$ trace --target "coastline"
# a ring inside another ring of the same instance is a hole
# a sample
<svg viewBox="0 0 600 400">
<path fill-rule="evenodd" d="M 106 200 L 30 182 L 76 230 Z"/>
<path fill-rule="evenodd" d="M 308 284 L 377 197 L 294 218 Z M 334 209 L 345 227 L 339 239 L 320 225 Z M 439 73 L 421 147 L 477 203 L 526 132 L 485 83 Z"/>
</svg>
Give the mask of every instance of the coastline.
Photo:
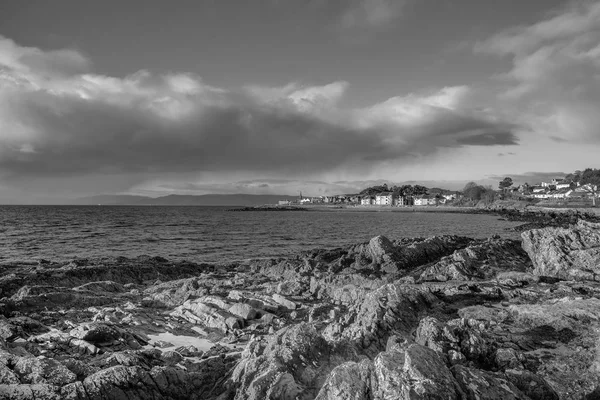
<svg viewBox="0 0 600 400">
<path fill-rule="evenodd" d="M 600 340 L 600 301 L 595 297 L 600 287 L 596 279 L 600 225 L 581 221 L 564 232 L 546 228 L 524 232 L 519 240 L 498 238 L 476 239 L 452 235 L 392 240 L 380 235 L 366 242 L 329 250 L 317 249 L 283 258 L 216 264 L 170 261 L 162 257 L 110 258 L 4 265 L 1 270 L 0 339 L 0 392 L 23 400 L 35 398 L 89 400 L 96 398 L 147 398 L 158 392 L 165 398 L 218 399 L 248 398 L 257 400 L 293 389 L 293 397 L 328 399 L 346 398 L 355 394 L 354 384 L 362 385 L 358 393 L 380 393 L 383 398 L 399 398 L 401 390 L 417 390 L 420 380 L 407 379 L 417 373 L 434 386 L 426 386 L 427 393 L 486 393 L 487 398 L 560 398 L 575 393 L 586 395 L 600 388 L 600 378 L 589 365 Z M 564 243 L 578 242 L 576 253 Z M 264 381 L 265 376 L 286 376 Z M 403 382 L 400 388 L 388 382 Z"/>
</svg>

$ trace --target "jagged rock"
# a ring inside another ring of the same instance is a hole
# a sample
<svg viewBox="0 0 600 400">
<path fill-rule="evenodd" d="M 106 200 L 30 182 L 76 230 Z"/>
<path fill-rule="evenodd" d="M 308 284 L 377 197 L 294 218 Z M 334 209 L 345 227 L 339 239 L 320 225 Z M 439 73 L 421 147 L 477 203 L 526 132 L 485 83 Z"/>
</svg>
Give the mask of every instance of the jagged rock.
<svg viewBox="0 0 600 400">
<path fill-rule="evenodd" d="M 196 300 L 188 300 L 178 307 L 170 314 L 181 317 L 193 323 L 200 323 L 207 327 L 219 329 L 223 331 L 227 331 L 231 329 L 242 328 L 242 320 L 238 317 L 228 312 L 208 303 L 203 303 Z"/>
<path fill-rule="evenodd" d="M 377 352 L 384 348 L 390 334 L 408 335 L 418 324 L 420 317 L 434 304 L 440 300 L 427 290 L 414 285 L 388 284 L 367 295 L 360 305 L 354 322 L 345 329 L 341 336 L 360 343 L 365 349 L 373 346 L 373 351 Z"/>
<path fill-rule="evenodd" d="M 20 381 L 18 377 L 11 369 L 4 365 L 0 364 L 0 385 L 7 384 L 18 384 L 21 382 Z"/>
<path fill-rule="evenodd" d="M 330 374 L 317 396 L 318 400 L 350 399 L 357 400 L 384 399 L 410 399 L 414 398 L 433 399 L 459 399 L 454 378 L 438 354 L 432 350 L 415 344 L 402 348 L 397 348 L 380 353 L 372 362 L 368 361 L 345 363 L 335 368 Z"/>
<path fill-rule="evenodd" d="M 525 370 L 508 369 L 505 372 L 507 379 L 528 397 L 533 400 L 558 400 L 559 396 L 556 392 L 544 379 L 537 375 Z"/>
<path fill-rule="evenodd" d="M 418 281 L 437 281 L 460 280 L 464 281 L 489 279 L 495 276 L 498 272 L 508 270 L 520 272 L 525 272 L 530 263 L 526 253 L 522 249 L 519 241 L 496 238 L 487 240 L 482 243 L 472 244 L 465 248 L 456 251 L 451 255 L 443 258 L 422 272 L 419 277 Z"/>
<path fill-rule="evenodd" d="M 286 308 L 290 310 L 295 310 L 297 306 L 293 301 L 289 300 L 283 296 L 277 293 L 272 295 L 272 299 L 277 303 Z"/>
<path fill-rule="evenodd" d="M 455 384 L 451 373 L 437 353 L 430 349 L 419 345 L 410 345 L 406 350 L 380 353 L 374 360 L 374 377 L 376 389 L 372 389 L 375 398 L 413 398 L 417 397 L 432 399 L 456 399 Z"/>
<path fill-rule="evenodd" d="M 456 363 L 460 363 L 463 357 L 467 360 L 483 365 L 489 365 L 495 353 L 495 347 L 489 343 L 482 337 L 482 333 L 476 327 L 476 321 L 472 320 L 460 319 L 451 320 L 444 324 L 432 317 L 427 317 L 422 319 L 416 331 L 416 336 L 415 341 L 420 344 L 442 354 L 448 354 L 451 350 L 455 351 L 454 355 Z"/>
<path fill-rule="evenodd" d="M 63 365 L 55 360 L 41 357 L 36 358 L 30 357 L 31 358 L 20 357 L 12 370 L 19 376 L 21 383 L 42 384 L 47 384 L 59 386 L 63 386 L 76 380 L 76 375 Z"/>
<path fill-rule="evenodd" d="M 182 346 L 175 349 L 175 351 L 182 355 L 184 357 L 201 357 L 203 354 L 203 352 L 199 350 L 199 349 L 192 345 L 188 345 L 190 346 Z"/>
<path fill-rule="evenodd" d="M 451 370 L 455 378 L 464 394 L 464 398 L 471 400 L 477 400 L 481 399 L 492 400 L 509 400 L 511 399 L 526 400 L 530 399 L 524 394 L 506 378 L 499 374 L 495 374 L 491 372 L 470 368 L 460 365 L 455 365 Z"/>
<path fill-rule="evenodd" d="M 340 365 L 333 369 L 327 378 L 315 400 L 369 400 L 371 397 L 371 385 L 372 363 L 365 360 L 359 363 L 353 362 L 348 362 Z"/>
<path fill-rule="evenodd" d="M 208 290 L 203 286 L 198 278 L 188 278 L 179 280 L 171 281 L 152 286 L 144 290 L 144 294 L 154 301 L 166 306 L 174 307 L 183 304 L 186 300 L 198 298 L 208 294 Z"/>
<path fill-rule="evenodd" d="M 167 352 L 163 352 L 161 358 L 169 365 L 174 365 L 182 361 L 183 360 L 183 356 L 177 352 L 175 351 L 165 351 Z"/>
<path fill-rule="evenodd" d="M 563 279 L 586 280 L 598 280 L 597 276 L 600 272 L 600 223 L 594 223 L 581 220 L 576 225 L 570 228 L 547 228 L 530 230 L 522 233 L 523 247 L 533 262 L 534 266 L 533 274 L 540 276 L 548 276 Z"/>
<path fill-rule="evenodd" d="M 7 385 L 0 384 L 0 394 L 2 394 L 2 399 L 17 400 L 61 400 L 64 398 L 59 395 L 59 387 L 46 384 L 5 384 Z"/>
<path fill-rule="evenodd" d="M 397 258 L 396 255 L 397 251 L 394 245 L 387 237 L 383 236 L 376 236 L 369 241 L 368 248 L 368 253 L 373 263 L 380 264 L 394 264 Z"/>
<path fill-rule="evenodd" d="M 20 334 L 21 330 L 16 326 L 12 324 L 2 316 L 0 318 L 0 339 L 4 340 L 11 339 L 18 336 Z"/>
<path fill-rule="evenodd" d="M 325 340 L 316 330 L 313 324 L 302 323 L 283 329 L 268 337 L 266 341 L 251 341 L 242 354 L 242 358 L 233 371 L 231 379 L 237 389 L 235 399 L 254 400 L 269 398 L 279 398 L 292 399 L 301 396 L 306 399 L 314 397 L 328 374 L 335 365 L 335 354 Z"/>
</svg>

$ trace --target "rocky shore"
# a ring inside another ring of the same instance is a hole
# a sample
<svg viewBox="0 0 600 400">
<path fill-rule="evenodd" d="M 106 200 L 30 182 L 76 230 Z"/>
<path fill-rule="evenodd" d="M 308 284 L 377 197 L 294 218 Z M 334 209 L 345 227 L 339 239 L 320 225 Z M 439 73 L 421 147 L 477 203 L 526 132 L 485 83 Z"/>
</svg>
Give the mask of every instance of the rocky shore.
<svg viewBox="0 0 600 400">
<path fill-rule="evenodd" d="M 217 264 L 173 262 L 160 257 L 81 259 L 61 263 L 49 262 L 0 264 L 0 399 L 213 399 L 217 400 L 266 399 L 372 400 L 381 399 L 600 399 L 600 224 L 581 220 L 568 227 L 549 227 L 522 232 L 522 241 L 492 237 L 483 241 L 455 236 L 391 240 L 380 235 L 365 243 L 333 250 L 316 250 L 288 258 Z"/>
</svg>

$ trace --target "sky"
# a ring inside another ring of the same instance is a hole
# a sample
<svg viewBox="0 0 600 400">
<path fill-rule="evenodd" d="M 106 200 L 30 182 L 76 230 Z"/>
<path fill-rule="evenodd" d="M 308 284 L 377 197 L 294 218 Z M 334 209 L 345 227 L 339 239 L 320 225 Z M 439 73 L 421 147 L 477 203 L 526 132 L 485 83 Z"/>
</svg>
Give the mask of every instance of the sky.
<svg viewBox="0 0 600 400">
<path fill-rule="evenodd" d="M 109 193 L 146 195 L 232 193 L 324 195 L 355 192 L 372 184 L 409 182 L 458 190 L 469 180 L 492 185 L 508 175 L 517 183 L 533 183 L 588 167 L 600 168 L 600 1 L 518 0 L 270 0 L 255 1 L 233 0 L 90 2 L 63 0 L 57 2 L 4 0 L 0 4 L 0 203 L 50 203 L 72 198 Z"/>
</svg>

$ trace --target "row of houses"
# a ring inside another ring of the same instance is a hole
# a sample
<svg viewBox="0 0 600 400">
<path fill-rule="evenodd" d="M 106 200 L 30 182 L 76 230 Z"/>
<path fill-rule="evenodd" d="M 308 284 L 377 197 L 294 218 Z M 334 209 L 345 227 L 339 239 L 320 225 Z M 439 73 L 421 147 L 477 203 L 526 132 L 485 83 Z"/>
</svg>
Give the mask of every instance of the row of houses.
<svg viewBox="0 0 600 400">
<path fill-rule="evenodd" d="M 456 194 L 443 195 L 437 196 L 430 195 L 410 196 L 395 196 L 391 193 L 381 193 L 374 196 L 363 196 L 360 203 L 361 205 L 366 206 L 372 205 L 379 206 L 433 206 L 443 204 L 456 198 Z"/>
<path fill-rule="evenodd" d="M 302 205 L 315 204 L 345 204 L 369 206 L 427 206 L 443 204 L 456 198 L 457 194 L 436 195 L 402 196 L 395 195 L 391 192 L 384 192 L 376 195 L 364 195 L 352 194 L 332 196 L 306 197 L 301 197 L 296 201 L 279 201 L 279 205 L 285 205 L 298 204 Z"/>
</svg>

